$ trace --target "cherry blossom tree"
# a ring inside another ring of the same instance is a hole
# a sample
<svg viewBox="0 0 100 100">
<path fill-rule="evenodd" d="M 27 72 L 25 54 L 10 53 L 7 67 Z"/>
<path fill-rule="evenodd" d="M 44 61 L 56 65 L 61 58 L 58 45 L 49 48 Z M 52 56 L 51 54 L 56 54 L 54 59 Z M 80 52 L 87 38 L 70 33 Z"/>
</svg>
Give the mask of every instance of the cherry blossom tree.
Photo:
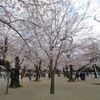
<svg viewBox="0 0 100 100">
<path fill-rule="evenodd" d="M 15 36 L 21 38 L 16 41 L 18 41 L 22 44 L 18 44 L 16 49 L 16 45 L 15 47 L 15 51 L 19 49 L 20 48 L 19 52 L 24 44 L 18 40 L 22 39 L 27 47 L 27 50 L 32 57 L 33 55 L 32 53 L 31 55 L 31 51 L 35 53 L 33 54 L 36 54 L 35 49 L 38 50 L 38 57 L 36 56 L 33 57 L 36 57 L 35 62 L 39 57 L 43 62 L 44 60 L 49 67 L 51 75 L 50 94 L 54 94 L 55 92 L 55 72 L 58 67 L 62 65 L 59 64 L 61 64 L 60 62 L 65 62 L 63 55 L 64 53 L 68 56 L 72 55 L 74 51 L 75 47 L 74 42 L 73 40 L 78 33 L 86 32 L 88 34 L 88 32 L 91 28 L 92 27 L 88 27 L 87 22 L 84 20 L 89 17 L 88 16 L 89 3 L 88 2 L 85 4 L 85 8 L 81 6 L 82 7 L 76 6 L 77 2 L 73 0 L 48 0 L 49 1 L 41 0 L 32 0 L 26 1 L 28 0 L 22 1 L 24 0 L 18 0 L 14 1 L 10 0 L 8 3 L 7 1 L 3 2 L 3 0 L 1 2 L 0 9 L 1 7 L 4 15 L 1 15 L 0 22 L 8 28 L 10 28 L 15 34 Z M 72 63 L 73 59 L 70 59 Z M 27 56 L 29 58 L 33 58 L 28 56 Z M 15 4 L 18 4 L 16 7 Z M 64 65 L 66 63 L 62 64 Z M 70 64 L 71 66 L 73 65 L 71 64 Z M 6 15 L 5 17 L 3 16 Z M 86 31 L 85 30 L 89 29 Z M 46 60 L 44 59 L 47 58 Z"/>
<path fill-rule="evenodd" d="M 8 2 L 0 1 L 2 5 L 0 5 L 1 12 L 0 13 L 0 18 L 1 16 L 0 22 L 1 24 L 0 25 L 2 28 L 0 29 L 0 33 L 3 44 L 2 46 L 3 50 L 2 56 L 4 60 L 5 58 L 9 60 L 9 62 L 14 63 L 15 63 L 15 67 L 13 66 L 15 68 L 10 68 L 12 67 L 11 64 L 8 66 L 6 66 L 7 70 L 10 70 L 12 74 L 14 72 L 17 73 L 13 75 L 13 79 L 11 77 L 11 82 L 10 87 L 16 87 L 20 86 L 19 81 L 19 71 L 21 62 L 20 64 L 19 61 L 19 55 L 23 48 L 23 42 L 20 39 L 21 36 L 22 38 L 22 35 L 20 35 L 17 28 L 18 28 L 12 20 L 14 20 L 14 16 L 13 13 L 11 14 L 10 10 L 13 12 L 10 8 L 14 7 L 12 6 L 10 6 Z M 19 43 L 20 45 L 18 45 L 18 41 Z M 15 75 L 17 76 L 14 77 L 14 75 Z M 7 4 L 6 6 L 4 5 Z M 20 44 L 21 42 L 22 44 Z"/>
<path fill-rule="evenodd" d="M 53 94 L 55 93 L 55 84 L 54 86 L 55 80 L 54 76 L 55 74 L 55 70 L 57 69 L 62 53 L 66 51 L 67 54 L 71 49 L 71 52 L 73 48 L 71 47 L 73 43 L 73 39 L 75 35 L 85 29 L 90 28 L 85 24 L 84 20 L 89 16 L 86 15 L 88 11 L 89 3 L 87 3 L 87 5 L 86 9 L 82 10 L 83 9 L 75 9 L 75 5 L 73 5 L 77 2 L 71 1 L 59 1 L 61 0 L 53 1 L 42 1 L 38 0 L 38 2 L 33 1 L 27 2 L 20 0 L 19 1 L 26 5 L 27 3 L 28 7 L 26 11 L 28 12 L 27 21 L 30 24 L 23 24 L 27 26 L 27 29 L 30 29 L 31 35 L 31 41 L 39 47 L 41 51 L 40 53 L 44 52 L 48 58 L 48 64 L 50 69 L 51 75 L 51 80 L 50 93 Z M 66 46 L 63 45 L 67 44 L 66 45 Z M 36 10 L 33 10 L 34 9 Z"/>
<path fill-rule="evenodd" d="M 82 47 L 81 45 L 79 52 L 80 50 L 80 54 L 77 55 L 75 63 L 75 66 L 77 66 L 76 69 L 77 67 L 77 71 L 82 71 L 83 70 L 87 72 L 87 76 L 88 74 L 89 69 L 93 69 L 95 71 L 93 72 L 97 73 L 96 69 L 100 70 L 96 67 L 100 65 L 99 61 L 100 59 L 99 58 L 100 54 L 99 50 L 100 52 L 99 44 L 98 40 L 94 38 L 87 38 L 86 40 L 85 38 L 85 42 L 84 40 Z M 97 75 L 95 74 L 96 76 L 97 78 Z"/>
</svg>

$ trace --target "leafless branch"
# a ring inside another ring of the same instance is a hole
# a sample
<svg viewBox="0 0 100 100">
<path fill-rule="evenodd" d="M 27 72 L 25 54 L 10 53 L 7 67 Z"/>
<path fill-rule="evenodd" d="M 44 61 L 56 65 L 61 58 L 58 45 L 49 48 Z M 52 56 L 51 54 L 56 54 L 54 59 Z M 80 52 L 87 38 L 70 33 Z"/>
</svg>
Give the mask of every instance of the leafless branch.
<svg viewBox="0 0 100 100">
<path fill-rule="evenodd" d="M 29 46 L 26 41 L 20 33 L 9 23 L 5 21 L 4 22 L 1 18 L 0 21 L 8 26 L 12 29 L 23 39 L 29 50 L 29 54 L 30 54 L 30 50 Z"/>
</svg>

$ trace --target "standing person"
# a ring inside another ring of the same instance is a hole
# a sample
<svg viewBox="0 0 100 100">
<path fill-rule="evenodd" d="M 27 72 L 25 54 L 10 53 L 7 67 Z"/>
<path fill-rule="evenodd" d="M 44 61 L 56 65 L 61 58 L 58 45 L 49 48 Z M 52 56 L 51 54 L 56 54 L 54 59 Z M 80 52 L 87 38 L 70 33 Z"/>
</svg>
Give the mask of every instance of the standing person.
<svg viewBox="0 0 100 100">
<path fill-rule="evenodd" d="M 85 81 L 86 80 L 85 73 L 84 71 L 83 73 L 83 80 Z"/>
<path fill-rule="evenodd" d="M 81 72 L 80 75 L 81 80 L 83 81 L 84 80 L 85 82 L 85 73 L 83 72 Z"/>
<path fill-rule="evenodd" d="M 36 74 L 34 71 L 33 75 L 34 73 L 34 79 L 36 75 Z"/>
<path fill-rule="evenodd" d="M 43 76 L 45 79 L 45 74 L 46 74 L 44 71 Z"/>
<path fill-rule="evenodd" d="M 48 73 L 48 77 L 50 80 L 51 75 L 52 74 Z"/>
<path fill-rule="evenodd" d="M 76 78 L 78 82 L 79 80 L 79 74 L 80 73 L 76 72 Z"/>
<path fill-rule="evenodd" d="M 38 76 L 40 80 L 40 78 L 41 74 L 39 72 Z"/>
<path fill-rule="evenodd" d="M 81 71 L 80 76 L 80 78 L 83 82 L 83 76 Z"/>
<path fill-rule="evenodd" d="M 4 80 L 5 81 L 7 77 L 7 74 L 6 70 L 3 74 Z"/>
<path fill-rule="evenodd" d="M 29 76 L 28 74 L 29 78 L 29 81 L 31 81 L 31 71 L 29 71 Z"/>
</svg>

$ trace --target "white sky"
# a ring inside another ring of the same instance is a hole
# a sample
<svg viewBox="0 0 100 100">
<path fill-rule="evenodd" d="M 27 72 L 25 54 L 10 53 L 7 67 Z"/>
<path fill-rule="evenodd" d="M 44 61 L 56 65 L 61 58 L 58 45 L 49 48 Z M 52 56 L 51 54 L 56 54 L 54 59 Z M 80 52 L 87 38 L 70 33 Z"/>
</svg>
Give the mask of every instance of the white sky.
<svg viewBox="0 0 100 100">
<path fill-rule="evenodd" d="M 98 16 L 99 20 L 100 18 L 100 14 L 99 15 L 98 12 L 99 14 L 100 12 L 100 0 L 91 0 L 91 9 L 94 9 L 94 13 L 90 14 L 93 16 L 89 19 L 88 23 L 89 21 L 89 24 L 94 26 L 93 29 L 93 31 L 96 37 L 100 36 L 100 23 L 94 20 L 94 17 L 96 14 L 98 14 Z"/>
<path fill-rule="evenodd" d="M 98 14 L 97 17 L 99 20 L 100 18 L 100 0 L 90 0 L 90 9 L 89 7 L 91 13 L 90 14 L 91 17 L 86 20 L 90 26 L 93 26 L 93 34 L 91 34 L 91 37 L 94 37 L 99 39 L 100 41 L 100 23 L 94 20 L 94 16 L 97 14 Z M 80 6 L 82 6 L 82 8 L 85 8 L 85 4 L 89 1 L 87 0 L 73 0 L 74 3 L 75 1 L 75 7 L 78 8 Z"/>
<path fill-rule="evenodd" d="M 100 40 L 100 23 L 95 20 L 94 21 L 94 17 L 97 13 L 98 14 L 97 17 L 99 20 L 100 18 L 100 0 L 90 0 L 90 4 L 89 11 L 89 16 L 92 16 L 87 19 L 86 18 L 86 23 L 87 21 L 89 26 L 93 26 L 93 30 L 89 33 L 93 33 L 91 34 L 86 34 L 88 35 L 84 37 L 86 37 L 89 36 L 97 38 Z M 74 3 L 75 8 L 79 8 L 81 5 L 82 10 L 81 11 L 80 9 L 80 14 L 82 11 L 83 10 L 87 8 L 86 7 L 87 3 L 89 0 L 72 0 L 73 4 Z M 79 35 L 78 37 L 80 37 Z M 70 0 L 70 1 L 71 1 L 71 0 Z"/>
</svg>

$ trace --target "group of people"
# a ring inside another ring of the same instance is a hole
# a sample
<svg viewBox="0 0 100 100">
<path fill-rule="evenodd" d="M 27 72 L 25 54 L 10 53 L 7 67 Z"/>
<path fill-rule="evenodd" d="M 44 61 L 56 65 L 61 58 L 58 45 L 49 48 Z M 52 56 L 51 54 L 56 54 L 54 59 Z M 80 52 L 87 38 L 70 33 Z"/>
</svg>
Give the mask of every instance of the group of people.
<svg viewBox="0 0 100 100">
<path fill-rule="evenodd" d="M 29 81 L 31 81 L 31 80 L 32 75 L 35 79 L 36 76 L 36 72 L 32 73 L 31 72 L 30 70 L 27 74 L 28 78 L 29 76 Z M 46 74 L 46 72 L 44 72 L 40 74 L 39 72 L 38 77 L 40 80 L 40 76 L 41 77 L 45 78 Z M 50 79 L 51 78 L 51 74 L 49 72 L 48 74 L 48 78 Z"/>
<path fill-rule="evenodd" d="M 78 80 L 76 81 L 79 81 L 79 76 L 81 80 L 84 81 L 86 80 L 85 73 L 86 72 L 80 72 L 82 73 L 76 72 L 76 76 L 74 77 Z"/>
</svg>

